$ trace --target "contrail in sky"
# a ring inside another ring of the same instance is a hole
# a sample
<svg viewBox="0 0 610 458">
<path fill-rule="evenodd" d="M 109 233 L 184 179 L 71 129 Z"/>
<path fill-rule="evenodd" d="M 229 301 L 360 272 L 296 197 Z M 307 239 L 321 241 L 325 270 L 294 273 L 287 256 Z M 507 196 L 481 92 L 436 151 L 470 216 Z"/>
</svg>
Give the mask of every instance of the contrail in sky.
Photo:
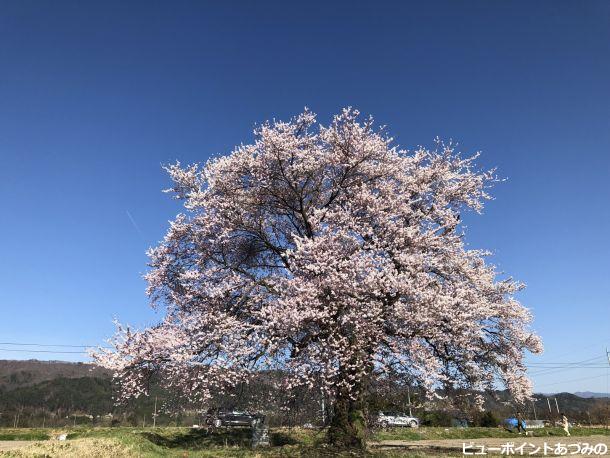
<svg viewBox="0 0 610 458">
<path fill-rule="evenodd" d="M 128 210 L 126 210 L 126 213 L 129 219 L 134 227 L 143 239 L 145 238 L 144 235 L 140 229 L 132 216 Z"/>
</svg>

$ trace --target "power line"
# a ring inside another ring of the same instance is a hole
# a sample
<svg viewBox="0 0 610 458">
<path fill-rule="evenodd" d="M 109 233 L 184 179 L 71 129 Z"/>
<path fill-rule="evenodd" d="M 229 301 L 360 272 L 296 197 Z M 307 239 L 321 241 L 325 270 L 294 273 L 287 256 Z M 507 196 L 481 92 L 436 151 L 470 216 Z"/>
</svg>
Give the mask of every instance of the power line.
<svg viewBox="0 0 610 458">
<path fill-rule="evenodd" d="M 18 349 L 14 349 L 0 348 L 0 351 L 13 352 L 39 353 L 65 354 L 87 354 L 87 352 L 83 351 L 62 351 L 44 350 L 40 350 Z"/>
<path fill-rule="evenodd" d="M 62 344 L 46 344 L 36 343 L 14 342 L 0 342 L 0 345 L 26 346 L 45 347 L 52 347 L 75 348 L 114 348 L 112 347 L 96 345 L 84 345 Z"/>
<path fill-rule="evenodd" d="M 559 369 L 561 370 L 565 369 L 567 370 L 575 368 L 585 368 L 607 367 L 602 361 L 597 362 L 583 363 L 585 364 L 571 363 L 562 364 L 558 363 L 550 363 L 538 365 L 533 365 L 525 364 L 525 367 L 536 370 L 540 372 L 545 372 L 549 370 Z"/>
<path fill-rule="evenodd" d="M 531 372 L 530 375 L 548 375 L 560 372 L 564 370 L 567 370 L 584 367 L 592 367 L 587 364 L 593 364 L 592 361 L 602 360 L 603 356 L 597 356 L 591 358 L 571 363 L 567 363 L 563 366 L 559 368 L 541 367 L 537 367 L 534 369 L 541 369 L 536 372 Z"/>
<path fill-rule="evenodd" d="M 602 339 L 594 341 L 594 342 L 587 345 L 583 347 L 579 346 L 571 346 L 567 351 L 562 353 L 561 357 L 567 356 L 571 357 L 573 355 L 577 356 L 582 355 L 585 351 L 595 347 L 598 348 L 602 344 L 609 343 L 610 339 L 607 337 Z"/>
<path fill-rule="evenodd" d="M 599 370 L 606 366 L 601 366 L 603 358 L 605 359 L 603 355 L 593 357 L 575 362 L 533 362 L 525 366 L 529 369 L 534 369 L 534 371 L 528 371 L 529 375 L 537 377 L 550 375 L 569 371 L 587 369 L 595 369 Z M 597 379 L 602 377 L 605 375 L 595 375 L 592 376 L 560 381 L 541 385 L 535 384 L 537 390 L 549 386 L 553 386 L 565 383 L 576 382 L 586 380 Z M 590 348 L 592 345 L 585 348 Z"/>
<path fill-rule="evenodd" d="M 556 365 L 584 365 L 597 364 L 597 360 L 605 359 L 603 355 L 598 357 L 592 358 L 588 360 L 573 362 L 538 362 L 528 363 L 525 365 L 532 366 Z"/>
<path fill-rule="evenodd" d="M 548 384 L 541 385 L 542 387 L 551 386 L 559 384 L 573 382 L 578 381 L 595 379 L 603 377 L 606 377 L 606 374 L 602 374 L 596 376 L 579 378 L 577 379 L 565 380 Z M 541 387 L 537 386 L 537 389 Z"/>
<path fill-rule="evenodd" d="M 86 345 L 80 345 L 58 344 L 51 344 L 29 343 L 7 342 L 0 342 L 0 345 L 5 345 L 28 346 L 51 347 L 61 347 L 84 348 L 88 348 L 95 347 L 94 345 L 90 346 Z"/>
<path fill-rule="evenodd" d="M 586 363 L 600 359 L 604 359 L 604 355 L 601 355 L 593 357 L 584 360 L 573 362 L 554 363 L 540 362 L 534 362 L 528 364 L 577 364 Z"/>
<path fill-rule="evenodd" d="M 605 368 L 608 366 L 602 365 L 583 365 L 579 366 L 576 365 L 572 366 L 533 366 L 535 367 L 527 366 L 524 367 L 536 369 L 553 370 L 553 372 L 560 372 L 564 370 L 581 369 L 588 369 Z M 543 375 L 546 373 L 543 371 L 539 372 L 534 372 L 530 375 Z"/>
<path fill-rule="evenodd" d="M 583 367 L 598 365 L 601 363 L 595 362 L 591 362 L 589 363 L 578 364 L 576 363 L 549 363 L 529 364 L 525 364 L 525 366 L 535 368 L 543 368 L 551 366 L 564 367 L 568 367 L 572 366 Z"/>
</svg>

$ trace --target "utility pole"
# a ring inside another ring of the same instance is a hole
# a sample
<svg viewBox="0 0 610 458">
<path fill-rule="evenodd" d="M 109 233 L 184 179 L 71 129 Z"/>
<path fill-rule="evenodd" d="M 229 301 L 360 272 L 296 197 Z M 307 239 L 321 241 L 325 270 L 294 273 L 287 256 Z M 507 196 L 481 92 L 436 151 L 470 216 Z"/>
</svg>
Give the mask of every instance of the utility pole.
<svg viewBox="0 0 610 458">
<path fill-rule="evenodd" d="M 537 418 L 536 407 L 535 409 L 535 404 L 534 400 L 532 400 L 532 404 L 534 416 L 536 421 L 538 420 Z"/>
<path fill-rule="evenodd" d="M 552 410 L 550 405 L 550 401 L 548 397 L 547 398 L 547 402 L 550 415 L 552 416 Z"/>
<path fill-rule="evenodd" d="M 154 408 L 153 419 L 153 428 L 156 428 L 157 409 L 157 396 L 155 396 Z"/>
<path fill-rule="evenodd" d="M 608 415 L 610 412 L 610 393 L 606 393 L 606 429 L 608 429 Z M 609 383 L 610 377 L 610 368 L 606 374 L 606 391 L 610 391 L 610 381 Z M 608 359 L 608 366 L 610 366 L 610 351 L 608 351 L 608 347 L 606 347 L 606 356 Z"/>
<path fill-rule="evenodd" d="M 321 409 L 322 421 L 322 425 L 325 426 L 326 424 L 326 419 L 325 402 L 325 398 L 324 393 L 322 393 L 321 400 Z"/>
<path fill-rule="evenodd" d="M 554 398 L 555 402 L 558 416 L 560 413 L 558 406 L 558 403 L 556 397 Z"/>
<path fill-rule="evenodd" d="M 410 388 L 408 384 L 407 387 L 408 400 L 409 410 L 409 416 L 412 417 L 411 399 L 410 398 Z"/>
</svg>

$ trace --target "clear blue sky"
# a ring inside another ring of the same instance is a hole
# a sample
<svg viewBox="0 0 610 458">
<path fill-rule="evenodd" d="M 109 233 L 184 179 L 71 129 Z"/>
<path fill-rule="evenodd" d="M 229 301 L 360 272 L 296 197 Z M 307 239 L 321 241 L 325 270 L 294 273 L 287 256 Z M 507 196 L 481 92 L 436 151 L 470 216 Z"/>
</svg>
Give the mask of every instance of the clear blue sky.
<svg viewBox="0 0 610 458">
<path fill-rule="evenodd" d="M 49 2 L 16 0 L 3 2 L 0 14 L 0 342 L 94 345 L 113 333 L 112 317 L 140 326 L 160 318 L 148 309 L 141 275 L 146 269 L 145 250 L 161 238 L 179 206 L 160 191 L 170 183 L 161 169 L 161 163 L 203 161 L 211 154 L 228 153 L 235 144 L 251 141 L 253 124 L 274 117 L 286 119 L 308 105 L 324 122 L 342 107 L 352 105 L 386 125 L 404 148 L 431 144 L 435 136 L 459 141 L 463 152 L 482 151 L 481 165 L 496 166 L 508 181 L 498 186 L 483 216 L 468 219 L 470 245 L 494 250 L 494 262 L 529 286 L 519 298 L 536 313 L 535 329 L 545 338 L 546 354 L 530 362 L 562 363 L 600 357 L 610 342 L 610 236 L 610 2 L 604 1 L 292 2 Z M 606 370 L 577 368 L 533 376 L 539 391 L 607 390 Z M 46 358 L 79 360 L 80 355 L 0 351 L 0 358 Z"/>
</svg>

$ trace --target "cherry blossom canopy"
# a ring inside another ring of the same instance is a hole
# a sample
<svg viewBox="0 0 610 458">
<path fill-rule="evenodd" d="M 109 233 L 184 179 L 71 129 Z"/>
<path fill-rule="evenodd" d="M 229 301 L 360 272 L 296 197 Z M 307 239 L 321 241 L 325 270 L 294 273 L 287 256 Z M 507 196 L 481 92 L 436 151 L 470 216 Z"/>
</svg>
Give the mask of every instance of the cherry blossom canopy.
<svg viewBox="0 0 610 458">
<path fill-rule="evenodd" d="M 161 380 L 199 401 L 245 380 L 261 369 L 281 369 L 291 385 L 316 385 L 333 396 L 359 397 L 368 377 L 400 374 L 429 393 L 440 387 L 485 389 L 501 379 L 519 400 L 529 396 L 530 386 L 523 363 L 524 351 L 541 352 L 541 340 L 527 329 L 532 315 L 513 296 L 523 285 L 509 279 L 499 279 L 494 267 L 485 263 L 486 252 L 466 249 L 459 214 L 468 209 L 480 212 L 495 175 L 474 170 L 473 158 L 461 158 L 451 146 L 439 143 L 436 150 L 419 149 L 413 152 L 399 150 L 382 130 L 374 129 L 372 119 L 361 120 L 358 111 L 346 108 L 326 127 L 317 125 L 315 115 L 307 110 L 290 122 L 265 123 L 255 130 L 255 143 L 237 147 L 230 155 L 211 160 L 203 167 L 173 165 L 166 168 L 173 179 L 175 196 L 184 202 L 186 213 L 177 216 L 161 244 L 149 252 L 152 270 L 146 275 L 153 304 L 162 306 L 167 315 L 159 325 L 142 331 L 120 330 L 115 340 L 116 350 L 96 353 L 100 363 L 115 370 L 126 398 L 145 392 L 147 378 L 158 372 Z"/>
</svg>

